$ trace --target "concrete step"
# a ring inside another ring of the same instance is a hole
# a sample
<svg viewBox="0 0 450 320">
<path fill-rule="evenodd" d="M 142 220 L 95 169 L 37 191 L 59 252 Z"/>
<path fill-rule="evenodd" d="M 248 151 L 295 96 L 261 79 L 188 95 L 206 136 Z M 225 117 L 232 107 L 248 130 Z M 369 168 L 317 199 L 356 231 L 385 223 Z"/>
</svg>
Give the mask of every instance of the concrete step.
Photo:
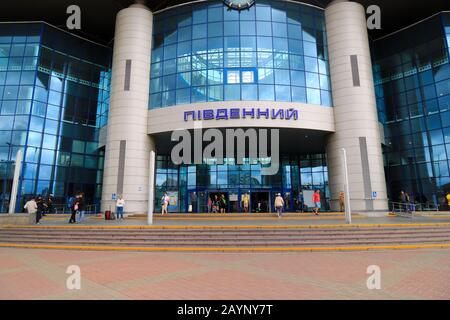
<svg viewBox="0 0 450 320">
<path fill-rule="evenodd" d="M 336 232 L 351 231 L 355 232 L 376 231 L 415 230 L 429 230 L 433 229 L 446 230 L 450 230 L 450 224 L 442 224 L 416 225 L 412 223 L 408 225 L 368 225 L 346 226 L 348 225 L 324 226 L 319 225 L 303 226 L 288 225 L 270 226 L 254 226 L 250 225 L 234 226 L 168 226 L 155 227 L 125 226 L 120 225 L 116 226 L 91 226 L 87 225 L 65 226 L 47 226 L 43 225 L 27 227 L 15 226 L 0 227 L 0 232 L 4 232 L 15 231 L 20 232 L 81 232 L 85 234 L 89 232 L 110 232 L 116 234 L 121 232 L 132 233 L 146 232 L 197 233 L 206 233 L 211 232 L 216 233 L 220 232 L 225 233 L 236 232 L 234 233 L 269 232 L 304 232 L 308 231 L 315 232 Z"/>
<path fill-rule="evenodd" d="M 450 234 L 450 226 L 441 227 L 431 226 L 429 227 L 414 227 L 392 228 L 379 228 L 375 227 L 369 228 L 342 228 L 330 229 L 326 228 L 322 229 L 317 228 L 303 229 L 280 228 L 274 229 L 260 228 L 246 229 L 207 229 L 203 228 L 199 229 L 139 229 L 94 229 L 90 228 L 84 229 L 61 229 L 57 228 L 53 229 L 39 228 L 10 228 L 0 229 L 0 235 L 16 236 L 27 235 L 82 236 L 94 236 L 99 235 L 113 237 L 120 237 L 127 236 L 132 237 L 147 236 L 149 235 L 161 237 L 213 237 L 224 236 L 235 237 L 256 235 L 297 236 L 313 235 L 336 236 L 349 234 L 362 236 L 369 235 L 377 235 L 408 234 L 412 233 L 419 234 L 429 234 L 442 232 Z"/>
<path fill-rule="evenodd" d="M 117 246 L 124 247 L 128 246 L 141 247 L 281 247 L 289 246 L 292 247 L 317 246 L 350 246 L 373 245 L 390 245 L 434 243 L 450 243 L 450 237 L 439 237 L 435 238 L 414 238 L 408 239 L 404 238 L 396 239 L 379 239 L 373 240 L 365 239 L 340 241 L 342 240 L 327 241 L 315 240 L 298 240 L 285 241 L 272 239 L 264 240 L 238 241 L 222 241 L 219 243 L 203 240 L 204 241 L 183 241 L 179 242 L 173 241 L 135 241 L 104 240 L 104 241 L 88 239 L 75 240 L 71 239 L 46 239 L 42 240 L 34 239 L 24 239 L 19 243 L 34 244 L 60 245 L 107 246 Z M 17 243 L 16 239 L 7 238 L 0 239 L 0 243 Z"/>
<path fill-rule="evenodd" d="M 290 233 L 286 232 L 282 233 L 265 233 L 267 232 L 253 233 L 228 234 L 218 233 L 197 234 L 191 233 L 180 234 L 178 233 L 174 234 L 169 232 L 165 233 L 153 233 L 153 232 L 133 234 L 127 233 L 104 233 L 100 232 L 83 234 L 82 232 L 70 233 L 54 232 L 50 233 L 0 232 L 0 238 L 4 239 L 8 238 L 21 239 L 83 239 L 87 238 L 95 240 L 112 240 L 116 239 L 127 240 L 166 240 L 175 241 L 198 240 L 218 241 L 227 240 L 239 240 L 267 238 L 286 239 L 286 240 L 299 239 L 357 239 L 361 238 L 372 239 L 381 238 L 424 237 L 436 237 L 441 235 L 445 236 L 450 234 L 448 230 L 427 230 L 425 231 L 420 230 L 413 232 L 402 231 L 388 232 L 343 232 L 337 233 L 306 232 Z"/>
<path fill-rule="evenodd" d="M 51 245 L 64 246 L 121 247 L 190 248 L 265 248 L 284 247 L 288 248 L 297 247 L 341 247 L 426 244 L 450 244 L 450 225 L 436 225 L 418 226 L 410 225 L 401 227 L 395 226 L 347 227 L 326 227 L 314 226 L 314 228 L 270 227 L 237 227 L 233 228 L 225 227 L 202 227 L 170 228 L 166 227 L 158 228 L 99 228 L 88 226 L 82 226 L 62 228 L 54 228 L 45 226 L 29 227 L 14 227 L 0 228 L 0 244 Z"/>
</svg>

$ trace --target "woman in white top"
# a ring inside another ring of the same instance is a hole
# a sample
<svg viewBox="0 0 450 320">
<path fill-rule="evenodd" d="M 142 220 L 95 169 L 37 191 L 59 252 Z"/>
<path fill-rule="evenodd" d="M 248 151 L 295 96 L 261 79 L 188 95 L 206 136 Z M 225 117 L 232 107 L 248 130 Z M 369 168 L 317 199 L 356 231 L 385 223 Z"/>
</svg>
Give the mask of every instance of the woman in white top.
<svg viewBox="0 0 450 320">
<path fill-rule="evenodd" d="M 119 197 L 116 202 L 116 205 L 117 219 L 123 219 L 123 217 L 125 201 L 122 196 L 119 196 Z"/>
<path fill-rule="evenodd" d="M 280 193 L 278 193 L 276 197 L 274 202 L 274 206 L 276 210 L 277 214 L 279 218 L 282 216 L 282 212 L 284 205 L 284 199 L 282 198 Z"/>
<path fill-rule="evenodd" d="M 24 209 L 26 209 L 29 214 L 36 214 L 36 224 L 40 224 L 40 220 L 41 218 L 39 213 L 38 215 L 38 209 L 37 204 L 34 198 L 32 198 L 25 204 Z"/>
<path fill-rule="evenodd" d="M 164 195 L 161 200 L 162 200 L 162 216 L 165 212 L 167 215 L 168 211 L 168 206 L 170 199 L 170 197 L 166 194 L 168 193 L 164 193 Z"/>
</svg>

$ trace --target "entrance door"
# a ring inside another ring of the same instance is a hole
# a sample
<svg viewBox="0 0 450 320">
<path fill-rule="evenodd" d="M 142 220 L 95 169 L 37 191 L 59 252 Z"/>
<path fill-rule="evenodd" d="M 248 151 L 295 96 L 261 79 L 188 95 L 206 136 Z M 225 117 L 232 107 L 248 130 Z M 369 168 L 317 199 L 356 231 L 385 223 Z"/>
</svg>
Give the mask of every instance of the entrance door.
<svg viewBox="0 0 450 320">
<path fill-rule="evenodd" d="M 233 213 L 238 213 L 240 212 L 239 199 L 239 195 L 238 191 L 230 191 L 229 193 L 228 200 L 229 198 L 228 204 L 229 202 L 228 211 L 228 212 Z"/>
<path fill-rule="evenodd" d="M 216 192 L 212 191 L 208 191 L 207 200 L 208 202 L 208 198 L 211 199 L 211 203 L 212 205 L 210 209 L 210 213 L 219 213 L 219 209 L 217 207 L 217 203 L 219 199 L 219 194 Z"/>
<path fill-rule="evenodd" d="M 198 194 L 198 212 L 201 213 L 207 213 L 208 211 L 207 202 L 207 194 L 209 194 L 205 191 L 199 191 Z"/>
<path fill-rule="evenodd" d="M 269 192 L 267 191 L 262 191 L 260 192 L 252 192 L 251 195 L 251 212 L 259 213 L 266 212 L 264 213 L 271 212 L 270 209 Z"/>
<path fill-rule="evenodd" d="M 225 213 L 230 212 L 229 206 L 230 204 L 229 198 L 229 194 L 228 192 L 210 191 L 208 194 L 208 195 L 213 201 L 218 203 L 217 213 L 219 213 L 221 212 L 220 208 L 224 209 Z M 222 195 L 224 196 L 225 200 L 225 206 L 223 203 L 221 199 Z"/>
<path fill-rule="evenodd" d="M 188 194 L 188 213 L 197 213 L 198 211 L 198 195 L 196 191 L 189 191 Z"/>
</svg>

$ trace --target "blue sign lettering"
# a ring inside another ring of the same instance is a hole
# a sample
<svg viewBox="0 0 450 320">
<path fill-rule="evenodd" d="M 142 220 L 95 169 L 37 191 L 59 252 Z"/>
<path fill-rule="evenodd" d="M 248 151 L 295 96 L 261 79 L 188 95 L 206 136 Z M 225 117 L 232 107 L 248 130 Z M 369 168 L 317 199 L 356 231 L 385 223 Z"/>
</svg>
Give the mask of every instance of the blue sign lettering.
<svg viewBox="0 0 450 320">
<path fill-rule="evenodd" d="M 184 111 L 184 121 L 186 122 L 191 120 L 195 121 L 204 120 L 223 120 L 244 119 L 249 118 L 254 119 L 256 115 L 256 119 L 268 119 L 291 120 L 298 120 L 299 116 L 299 111 L 294 108 L 285 109 L 275 108 L 255 108 L 245 108 L 222 108 L 214 110 L 212 109 Z"/>
</svg>

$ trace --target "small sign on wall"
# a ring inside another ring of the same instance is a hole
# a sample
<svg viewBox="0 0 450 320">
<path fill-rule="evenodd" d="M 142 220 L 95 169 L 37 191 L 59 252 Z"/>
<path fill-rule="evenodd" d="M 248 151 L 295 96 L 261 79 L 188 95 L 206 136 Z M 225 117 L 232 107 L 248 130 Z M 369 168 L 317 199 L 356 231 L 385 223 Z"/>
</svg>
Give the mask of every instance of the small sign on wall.
<svg viewBox="0 0 450 320">
<path fill-rule="evenodd" d="M 117 196 L 114 192 L 112 195 L 112 200 L 117 200 Z"/>
<path fill-rule="evenodd" d="M 375 191 L 372 192 L 372 197 L 373 199 L 377 198 L 377 192 Z"/>
</svg>

